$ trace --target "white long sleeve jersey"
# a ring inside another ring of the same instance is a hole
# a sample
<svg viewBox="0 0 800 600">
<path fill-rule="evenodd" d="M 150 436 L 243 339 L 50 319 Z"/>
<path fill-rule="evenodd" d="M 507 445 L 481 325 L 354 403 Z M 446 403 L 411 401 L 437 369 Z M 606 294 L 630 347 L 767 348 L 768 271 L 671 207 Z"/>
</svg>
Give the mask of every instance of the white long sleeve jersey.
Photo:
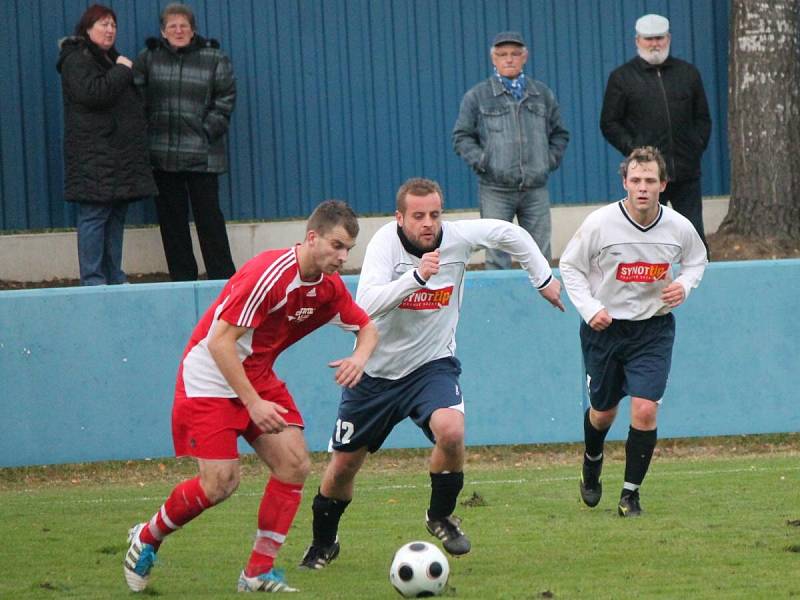
<svg viewBox="0 0 800 600">
<path fill-rule="evenodd" d="M 355 300 L 372 318 L 380 334 L 378 346 L 366 365 L 366 373 L 373 377 L 399 379 L 428 362 L 455 354 L 455 335 L 458 322 L 466 268 L 471 255 L 478 250 L 488 248 L 504 250 L 512 255 L 527 271 L 532 285 L 538 289 L 545 287 L 553 276 L 547 261 L 528 232 L 514 224 L 495 219 L 478 219 L 442 223 L 439 272 L 423 284 L 415 272 L 420 262 L 419 258 L 406 251 L 398 235 L 396 222 L 387 223 L 377 231 L 367 246 Z"/>
<path fill-rule="evenodd" d="M 602 309 L 606 309 L 612 319 L 642 320 L 672 311 L 661 299 L 661 291 L 674 279 L 673 264 L 680 264 L 680 273 L 676 280 L 683 285 L 686 295 L 699 284 L 708 261 L 704 245 L 690 221 L 669 207 L 661 206 L 658 215 L 651 224 L 643 227 L 636 223 L 627 212 L 622 200 L 598 209 L 589 215 L 568 244 L 560 259 L 559 269 L 570 300 L 587 323 Z"/>
</svg>

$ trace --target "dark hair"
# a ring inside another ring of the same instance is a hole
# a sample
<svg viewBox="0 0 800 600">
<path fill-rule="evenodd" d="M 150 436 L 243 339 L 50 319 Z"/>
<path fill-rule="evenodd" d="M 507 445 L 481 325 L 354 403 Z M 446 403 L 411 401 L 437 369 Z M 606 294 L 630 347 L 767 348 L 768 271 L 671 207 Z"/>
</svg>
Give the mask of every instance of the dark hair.
<svg viewBox="0 0 800 600">
<path fill-rule="evenodd" d="M 403 183 L 398 190 L 396 196 L 396 210 L 402 213 L 406 210 L 406 197 L 410 194 L 416 196 L 425 196 L 434 193 L 438 194 L 442 204 L 442 209 L 444 206 L 444 195 L 438 183 L 432 180 L 423 178 L 410 178 Z"/>
<path fill-rule="evenodd" d="M 660 151 L 656 148 L 652 146 L 637 147 L 630 153 L 620 165 L 620 174 L 624 180 L 627 178 L 628 169 L 631 163 L 656 162 L 658 166 L 659 176 L 660 181 L 667 181 L 667 169 L 665 161 Z"/>
<path fill-rule="evenodd" d="M 326 200 L 318 205 L 309 218 L 307 222 L 306 231 L 314 230 L 319 234 L 323 235 L 335 227 L 341 225 L 351 238 L 355 239 L 359 232 L 359 225 L 356 215 L 349 205 L 342 201 L 338 200 Z"/>
<path fill-rule="evenodd" d="M 116 14 L 111 8 L 98 4 L 93 4 L 87 8 L 76 25 L 74 31 L 74 35 L 84 38 L 88 40 L 89 38 L 88 30 L 91 29 L 96 22 L 107 16 L 111 16 L 116 24 L 117 20 Z"/>
<path fill-rule="evenodd" d="M 160 14 L 160 26 L 161 30 L 165 30 L 166 22 L 170 16 L 179 15 L 185 16 L 194 32 L 196 29 L 196 25 L 194 13 L 190 7 L 184 4 L 175 2 L 167 5 Z"/>
</svg>

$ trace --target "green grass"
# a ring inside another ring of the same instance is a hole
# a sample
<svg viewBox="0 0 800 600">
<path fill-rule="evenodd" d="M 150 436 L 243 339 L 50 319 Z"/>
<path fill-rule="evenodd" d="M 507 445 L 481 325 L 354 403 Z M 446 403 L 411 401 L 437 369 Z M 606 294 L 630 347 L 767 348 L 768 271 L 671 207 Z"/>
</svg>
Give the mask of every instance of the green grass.
<svg viewBox="0 0 800 600">
<path fill-rule="evenodd" d="M 448 597 L 521 599 L 726 598 L 800 598 L 800 526 L 791 523 L 800 518 L 800 463 L 796 447 L 771 446 L 766 453 L 741 452 L 731 444 L 717 452 L 666 451 L 656 458 L 642 490 L 643 518 L 625 520 L 616 516 L 615 508 L 623 470 L 620 446 L 612 446 L 604 474 L 605 494 L 597 509 L 583 508 L 577 496 L 578 455 L 574 447 L 562 452 L 495 448 L 471 450 L 462 500 L 474 499 L 457 508 L 474 546 L 470 555 L 452 560 Z M 160 463 L 117 463 L 101 466 L 0 470 L 0 598 L 130 598 L 121 571 L 127 527 L 152 515 L 175 484 L 191 470 L 191 465 L 167 461 Z M 359 476 L 355 500 L 345 515 L 340 532 L 343 553 L 329 569 L 312 573 L 295 568 L 310 537 L 310 505 L 319 476 L 310 479 L 301 509 L 277 564 L 286 568 L 288 583 L 303 590 L 299 597 L 354 600 L 398 597 L 387 581 L 388 566 L 395 549 L 411 539 L 429 539 L 422 522 L 429 495 L 424 453 L 386 452 Z M 255 514 L 264 483 L 264 473 L 248 459 L 242 484 L 234 498 L 206 513 L 165 542 L 145 597 L 216 598 L 233 595 L 238 574 L 247 558 L 255 526 Z M 316 456 L 314 472 L 319 473 L 325 458 Z"/>
</svg>

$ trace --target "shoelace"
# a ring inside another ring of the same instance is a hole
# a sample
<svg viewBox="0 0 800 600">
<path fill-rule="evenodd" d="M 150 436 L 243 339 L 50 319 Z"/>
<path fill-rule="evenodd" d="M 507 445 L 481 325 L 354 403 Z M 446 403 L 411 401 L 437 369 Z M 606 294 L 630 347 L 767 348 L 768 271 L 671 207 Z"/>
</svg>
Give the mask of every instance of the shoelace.
<svg viewBox="0 0 800 600">
<path fill-rule="evenodd" d="M 463 533 L 460 529 L 460 519 L 454 516 L 450 516 L 442 520 L 444 529 L 449 539 L 454 533 L 456 538 L 463 535 Z"/>
<path fill-rule="evenodd" d="M 321 560 L 327 562 L 329 557 L 329 549 L 333 546 L 320 546 L 312 545 L 309 550 L 307 561 L 311 561 L 316 562 Z"/>
<path fill-rule="evenodd" d="M 308 559 L 313 560 L 311 561 L 316 561 L 321 558 L 324 558 L 324 551 L 322 547 L 312 545 L 309 550 Z"/>
</svg>

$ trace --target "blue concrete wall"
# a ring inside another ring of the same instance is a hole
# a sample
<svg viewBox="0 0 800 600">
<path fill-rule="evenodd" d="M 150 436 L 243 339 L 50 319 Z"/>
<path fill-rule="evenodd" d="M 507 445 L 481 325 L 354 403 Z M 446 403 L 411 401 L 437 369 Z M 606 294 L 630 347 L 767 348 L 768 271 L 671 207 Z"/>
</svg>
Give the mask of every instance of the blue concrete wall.
<svg viewBox="0 0 800 600">
<path fill-rule="evenodd" d="M 219 290 L 219 282 L 0 292 L 0 466 L 171 456 L 170 411 L 176 366 L 194 323 Z M 678 328 L 670 383 L 659 419 L 660 436 L 671 437 L 797 431 L 800 427 L 795 380 L 800 364 L 800 322 L 795 315 L 800 293 L 800 260 L 711 263 L 701 286 L 676 313 Z M 462 383 L 467 404 L 468 445 L 578 441 L 582 438 L 583 378 L 577 331 L 579 319 L 571 305 L 565 315 L 554 310 L 532 291 L 523 272 L 470 272 L 458 335 L 458 353 L 464 368 Z M 311 450 L 324 450 L 335 418 L 338 395 L 327 361 L 349 354 L 353 338 L 334 327 L 325 327 L 286 352 L 277 363 L 277 372 L 286 380 L 307 421 L 307 439 Z M 425 437 L 407 422 L 391 435 L 387 447 L 427 446 Z M 628 428 L 622 417 L 611 432 L 611 439 L 623 439 Z M 347 284 L 354 290 L 356 279 L 350 276 Z"/>
</svg>

